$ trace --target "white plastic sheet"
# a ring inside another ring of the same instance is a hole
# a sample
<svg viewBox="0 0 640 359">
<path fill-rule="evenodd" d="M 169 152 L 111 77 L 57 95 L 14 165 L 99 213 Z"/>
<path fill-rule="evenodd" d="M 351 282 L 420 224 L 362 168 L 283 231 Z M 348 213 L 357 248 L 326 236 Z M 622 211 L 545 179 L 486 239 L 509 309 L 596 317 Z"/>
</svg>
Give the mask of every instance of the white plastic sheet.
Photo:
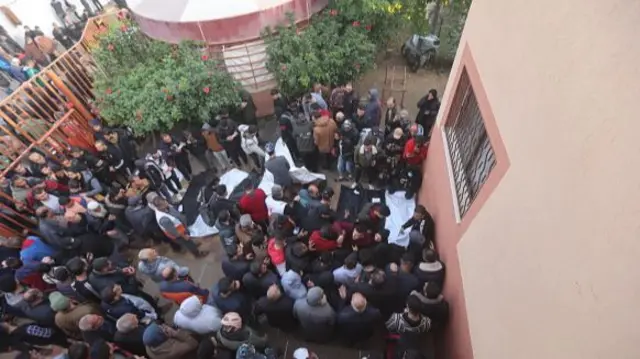
<svg viewBox="0 0 640 359">
<path fill-rule="evenodd" d="M 408 200 L 405 197 L 405 191 L 400 191 L 393 194 L 388 193 L 387 191 L 385 195 L 386 203 L 390 210 L 390 216 L 386 218 L 385 229 L 390 230 L 389 242 L 406 248 L 409 244 L 409 231 L 400 232 L 402 225 L 408 221 L 412 216 L 415 210 L 415 201 L 413 198 Z"/>
<path fill-rule="evenodd" d="M 284 143 L 280 137 L 275 144 L 275 154 L 278 156 L 284 156 L 287 160 L 289 162 L 290 168 L 289 172 L 291 176 L 295 181 L 305 184 L 320 180 L 326 180 L 326 175 L 319 173 L 315 173 L 310 171 L 304 167 L 297 167 L 294 162 L 288 147 Z M 263 178 L 259 186 L 267 195 L 271 195 L 271 189 L 274 184 L 274 179 L 272 174 L 266 169 Z"/>
<path fill-rule="evenodd" d="M 250 175 L 248 173 L 237 169 L 231 169 L 220 177 L 220 184 L 224 184 L 227 188 L 229 194 L 244 180 Z M 189 232 L 192 237 L 205 237 L 214 235 L 218 233 L 218 229 L 214 226 L 208 226 L 200 214 L 189 228 Z"/>
<path fill-rule="evenodd" d="M 280 138 L 275 145 L 275 151 L 276 155 L 285 157 L 291 166 L 290 173 L 295 180 L 302 183 L 309 183 L 319 179 L 323 181 L 326 177 L 324 174 L 314 173 L 303 167 L 296 167 L 289 150 Z M 250 175 L 246 172 L 238 169 L 231 169 L 220 177 L 220 183 L 225 185 L 230 193 L 244 180 Z M 217 227 L 207 225 L 200 214 L 194 223 L 189 227 L 189 231 L 192 237 L 204 237 L 214 235 L 218 233 Z M 269 196 L 274 183 L 273 175 L 266 170 L 258 187 L 261 189 Z"/>
</svg>

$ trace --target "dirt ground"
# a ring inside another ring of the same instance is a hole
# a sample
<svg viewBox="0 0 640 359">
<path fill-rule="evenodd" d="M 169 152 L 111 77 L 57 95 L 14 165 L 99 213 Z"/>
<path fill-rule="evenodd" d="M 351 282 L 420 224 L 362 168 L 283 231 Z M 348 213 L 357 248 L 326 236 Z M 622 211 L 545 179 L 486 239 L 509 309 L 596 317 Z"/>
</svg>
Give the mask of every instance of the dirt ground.
<svg viewBox="0 0 640 359">
<path fill-rule="evenodd" d="M 430 88 L 436 88 L 440 97 L 443 93 L 449 76 L 449 69 L 436 68 L 422 69 L 415 73 L 411 72 L 405 65 L 405 62 L 399 53 L 393 53 L 389 56 L 381 56 L 377 63 L 377 67 L 369 72 L 355 84 L 356 89 L 360 95 L 365 95 L 370 88 L 377 88 L 384 101 L 391 96 L 395 97 L 398 104 L 408 110 L 412 118 L 415 116 L 416 109 L 416 105 L 420 98 L 426 94 Z M 403 79 L 406 70 L 406 81 L 403 87 Z M 402 90 L 405 90 L 403 101 Z M 385 76 L 387 80 L 385 85 Z"/>
</svg>

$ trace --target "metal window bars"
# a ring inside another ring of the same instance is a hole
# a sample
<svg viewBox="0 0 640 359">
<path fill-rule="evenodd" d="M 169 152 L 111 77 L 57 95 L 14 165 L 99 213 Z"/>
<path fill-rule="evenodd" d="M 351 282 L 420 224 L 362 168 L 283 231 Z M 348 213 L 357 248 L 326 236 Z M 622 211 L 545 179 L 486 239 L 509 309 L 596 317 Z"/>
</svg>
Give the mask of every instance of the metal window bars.
<svg viewBox="0 0 640 359">
<path fill-rule="evenodd" d="M 454 186 L 457 198 L 458 209 L 460 218 L 463 218 L 471 206 L 496 163 L 496 159 L 475 94 L 466 69 L 463 69 L 452 103 L 449 115 L 445 124 L 444 129 L 450 155 Z"/>
</svg>

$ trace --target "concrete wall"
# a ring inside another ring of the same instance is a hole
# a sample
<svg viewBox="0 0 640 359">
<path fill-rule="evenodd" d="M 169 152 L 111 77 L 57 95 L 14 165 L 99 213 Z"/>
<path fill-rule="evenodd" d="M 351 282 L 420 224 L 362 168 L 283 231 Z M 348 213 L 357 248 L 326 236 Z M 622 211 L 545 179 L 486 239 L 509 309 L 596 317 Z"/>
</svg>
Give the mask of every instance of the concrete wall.
<svg viewBox="0 0 640 359">
<path fill-rule="evenodd" d="M 556 358 L 568 359 L 613 358 L 639 358 L 640 313 L 636 306 L 640 297 L 640 271 L 636 270 L 640 249 L 640 170 L 640 121 L 637 116 L 640 90 L 640 43 L 635 32 L 640 28 L 640 2 L 622 1 L 476 0 L 472 6 L 450 82 L 443 96 L 443 109 L 437 123 L 442 126 L 461 65 L 468 66 L 487 126 L 499 162 L 473 205 L 459 224 L 454 216 L 451 186 L 441 128 L 436 128 L 425 167 L 424 184 L 420 199 L 434 215 L 437 225 L 437 244 L 448 267 L 446 295 L 452 303 L 452 322 L 447 334 L 447 353 L 450 358 L 501 359 Z"/>
</svg>

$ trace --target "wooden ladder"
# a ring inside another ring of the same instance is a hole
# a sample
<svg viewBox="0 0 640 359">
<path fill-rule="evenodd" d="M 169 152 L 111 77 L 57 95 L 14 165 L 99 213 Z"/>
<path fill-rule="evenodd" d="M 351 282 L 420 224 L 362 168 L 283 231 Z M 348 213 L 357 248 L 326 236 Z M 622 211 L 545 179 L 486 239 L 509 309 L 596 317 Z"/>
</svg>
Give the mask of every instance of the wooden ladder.
<svg viewBox="0 0 640 359">
<path fill-rule="evenodd" d="M 387 98 L 391 96 L 395 97 L 397 104 L 401 107 L 399 108 L 404 108 L 404 100 L 406 91 L 407 75 L 407 71 L 406 66 L 401 66 L 401 70 L 398 71 L 401 72 L 397 74 L 397 65 L 386 65 L 384 85 L 382 90 L 381 101 L 386 101 Z M 400 92 L 400 98 L 398 99 L 395 95 Z M 402 76 L 395 76 L 400 75 Z"/>
</svg>

